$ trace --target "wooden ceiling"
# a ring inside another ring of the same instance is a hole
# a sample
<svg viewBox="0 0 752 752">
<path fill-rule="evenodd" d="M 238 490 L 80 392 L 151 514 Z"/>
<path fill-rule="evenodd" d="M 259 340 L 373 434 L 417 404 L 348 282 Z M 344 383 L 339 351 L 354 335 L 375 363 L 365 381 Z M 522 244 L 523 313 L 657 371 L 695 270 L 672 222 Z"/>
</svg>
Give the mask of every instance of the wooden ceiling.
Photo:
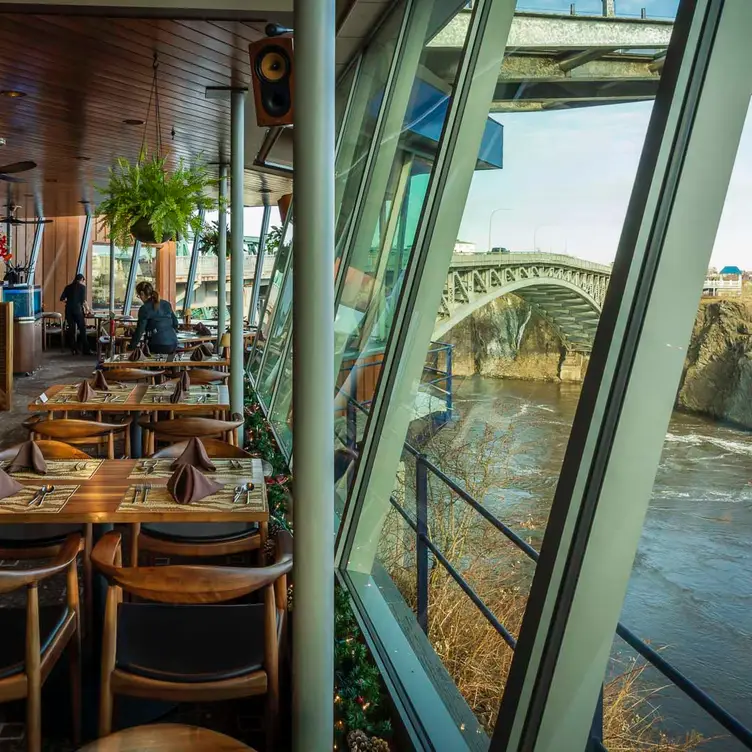
<svg viewBox="0 0 752 752">
<path fill-rule="evenodd" d="M 249 82 L 248 44 L 264 35 L 261 27 L 245 22 L 72 17 L 1 14 L 0 25 L 0 90 L 19 90 L 27 95 L 21 98 L 0 97 L 0 137 L 7 139 L 0 151 L 0 165 L 22 160 L 34 160 L 40 167 L 24 176 L 29 182 L 11 187 L 15 199 L 31 193 L 47 216 L 84 212 L 80 200 L 98 201 L 99 195 L 93 186 L 106 180 L 108 169 L 118 155 L 136 159 L 146 130 L 143 126 L 125 124 L 125 119 L 146 119 L 152 85 L 153 57 L 157 52 L 162 139 L 173 160 L 201 153 L 211 164 L 229 160 L 230 127 L 229 101 L 207 100 L 204 94 L 208 86 L 247 86 Z M 288 182 L 257 175 L 248 181 L 249 204 L 258 204 L 290 189 Z M 156 130 L 153 106 L 148 118 L 146 141 L 149 151 L 156 151 Z M 258 188 L 268 189 L 268 194 L 257 193 Z"/>
</svg>

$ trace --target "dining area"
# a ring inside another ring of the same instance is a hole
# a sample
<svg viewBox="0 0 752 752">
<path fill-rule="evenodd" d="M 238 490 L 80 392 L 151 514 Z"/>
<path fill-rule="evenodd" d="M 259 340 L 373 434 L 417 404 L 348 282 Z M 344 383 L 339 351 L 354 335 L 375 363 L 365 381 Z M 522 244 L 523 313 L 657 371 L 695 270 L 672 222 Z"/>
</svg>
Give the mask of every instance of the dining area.
<svg viewBox="0 0 752 752">
<path fill-rule="evenodd" d="M 286 730 L 279 717 L 288 685 L 288 590 L 292 566 L 292 537 L 271 518 L 267 487 L 273 469 L 253 448 L 252 434 L 239 438 L 244 416 L 231 413 L 227 364 L 212 354 L 168 358 L 139 352 L 139 359 L 103 360 L 95 370 L 50 352 L 38 376 L 23 385 L 23 400 L 0 423 L 0 662 L 0 749 L 111 752 L 131 749 L 200 750 L 284 749 Z"/>
</svg>

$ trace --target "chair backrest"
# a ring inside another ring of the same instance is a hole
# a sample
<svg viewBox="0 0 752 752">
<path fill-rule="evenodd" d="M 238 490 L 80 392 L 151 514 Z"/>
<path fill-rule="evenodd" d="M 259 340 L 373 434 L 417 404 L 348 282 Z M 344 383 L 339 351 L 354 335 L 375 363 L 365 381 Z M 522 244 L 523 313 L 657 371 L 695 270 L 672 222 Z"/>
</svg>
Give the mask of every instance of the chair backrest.
<svg viewBox="0 0 752 752">
<path fill-rule="evenodd" d="M 46 420 L 35 423 L 32 427 L 33 433 L 59 440 L 83 443 L 87 439 L 97 439 L 123 429 L 122 424 L 106 423 L 77 419 L 57 419 L 53 420 Z"/>
<path fill-rule="evenodd" d="M 181 418 L 154 421 L 140 420 L 139 425 L 152 432 L 158 437 L 172 441 L 182 441 L 195 437 L 200 438 L 219 437 L 235 430 L 243 424 L 243 419 L 227 421 L 212 418 L 200 417 L 185 417 Z"/>
<path fill-rule="evenodd" d="M 192 384 L 208 384 L 213 383 L 226 382 L 229 377 L 229 373 L 227 372 L 209 369 L 194 368 L 190 370 L 189 375 Z"/>
<path fill-rule="evenodd" d="M 253 455 L 239 447 L 238 447 L 221 440 L 212 438 L 206 438 L 201 440 L 206 450 L 209 457 L 216 458 L 226 458 L 230 459 L 239 458 L 249 458 Z M 180 456 L 187 446 L 188 442 L 183 440 L 183 442 L 175 443 L 162 449 L 151 455 L 154 458 L 176 458 Z"/>
<path fill-rule="evenodd" d="M 52 440 L 39 440 L 36 443 L 45 459 L 73 459 L 80 460 L 91 459 L 91 456 L 85 452 L 64 442 Z M 17 445 L 0 451 L 0 461 L 12 460 L 16 455 L 21 445 Z"/>
<path fill-rule="evenodd" d="M 276 557 L 274 563 L 268 566 L 255 568 L 189 565 L 171 565 L 156 567 L 122 567 L 121 536 L 118 532 L 107 533 L 96 545 L 91 555 L 94 564 L 110 583 L 136 596 L 157 602 L 179 604 L 218 603 L 233 600 L 285 579 L 292 568 L 292 536 L 285 530 L 279 532 L 276 539 Z M 277 588 L 276 605 L 277 610 L 286 610 L 286 593 Z"/>
<path fill-rule="evenodd" d="M 108 382 L 134 382 L 147 381 L 153 384 L 156 377 L 165 374 L 165 370 L 157 370 L 133 368 L 125 368 L 121 369 L 109 369 L 105 372 L 105 376 Z"/>
<path fill-rule="evenodd" d="M 69 535 L 52 561 L 30 569 L 6 569 L 0 568 L 0 594 L 11 592 L 25 586 L 33 585 L 67 568 L 75 560 L 82 547 L 82 539 L 79 533 Z M 74 593 L 69 593 L 69 597 L 78 600 L 78 592 Z"/>
</svg>

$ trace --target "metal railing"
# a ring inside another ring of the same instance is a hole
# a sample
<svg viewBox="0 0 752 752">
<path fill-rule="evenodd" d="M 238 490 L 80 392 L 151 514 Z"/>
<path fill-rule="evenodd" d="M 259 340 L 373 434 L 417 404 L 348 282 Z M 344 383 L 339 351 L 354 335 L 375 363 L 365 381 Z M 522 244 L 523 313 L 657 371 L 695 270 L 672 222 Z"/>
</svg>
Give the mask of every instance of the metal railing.
<svg viewBox="0 0 752 752">
<path fill-rule="evenodd" d="M 429 474 L 444 484 L 454 494 L 473 509 L 533 562 L 538 563 L 539 552 L 494 515 L 470 494 L 442 471 L 419 450 L 405 442 L 403 455 L 413 456 L 415 463 L 415 484 L 416 520 L 412 519 L 403 506 L 394 496 L 390 496 L 390 503 L 416 536 L 416 613 L 418 625 L 428 635 L 430 602 L 429 595 L 429 552 L 452 578 L 509 647 L 514 650 L 516 646 L 516 638 L 497 618 L 471 586 L 430 539 L 428 520 Z M 620 622 L 615 633 L 631 648 L 697 705 L 715 720 L 747 749 L 752 750 L 752 731 L 670 663 L 658 652 Z M 601 691 L 595 712 L 590 737 L 585 752 L 608 752 L 603 742 L 603 691 Z M 350 411 L 368 412 L 367 408 L 352 397 L 348 397 L 348 427 L 351 421 Z M 348 432 L 348 447 L 357 452 L 355 443 Z"/>
<path fill-rule="evenodd" d="M 204 279 L 218 279 L 218 260 L 216 255 L 199 255 L 196 272 L 196 280 Z M 188 278 L 191 256 L 181 256 L 176 258 L 176 279 L 185 282 Z M 244 254 L 244 278 L 248 280 L 253 279 L 255 273 L 256 255 Z M 274 254 L 264 258 L 262 279 L 267 279 L 271 277 L 275 259 Z"/>
</svg>

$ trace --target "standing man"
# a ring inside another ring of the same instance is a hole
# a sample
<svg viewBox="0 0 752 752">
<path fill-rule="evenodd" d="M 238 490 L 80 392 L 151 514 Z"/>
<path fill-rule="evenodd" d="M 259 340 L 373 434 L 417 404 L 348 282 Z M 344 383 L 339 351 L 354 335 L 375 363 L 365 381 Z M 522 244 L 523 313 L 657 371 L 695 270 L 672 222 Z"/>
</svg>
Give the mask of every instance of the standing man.
<svg viewBox="0 0 752 752">
<path fill-rule="evenodd" d="M 83 355 L 91 355 L 89 346 L 84 316 L 89 313 L 84 275 L 79 273 L 75 277 L 73 281 L 64 288 L 60 300 L 65 302 L 65 316 L 69 331 L 69 340 L 73 354 L 77 356 L 79 349 Z"/>
</svg>

